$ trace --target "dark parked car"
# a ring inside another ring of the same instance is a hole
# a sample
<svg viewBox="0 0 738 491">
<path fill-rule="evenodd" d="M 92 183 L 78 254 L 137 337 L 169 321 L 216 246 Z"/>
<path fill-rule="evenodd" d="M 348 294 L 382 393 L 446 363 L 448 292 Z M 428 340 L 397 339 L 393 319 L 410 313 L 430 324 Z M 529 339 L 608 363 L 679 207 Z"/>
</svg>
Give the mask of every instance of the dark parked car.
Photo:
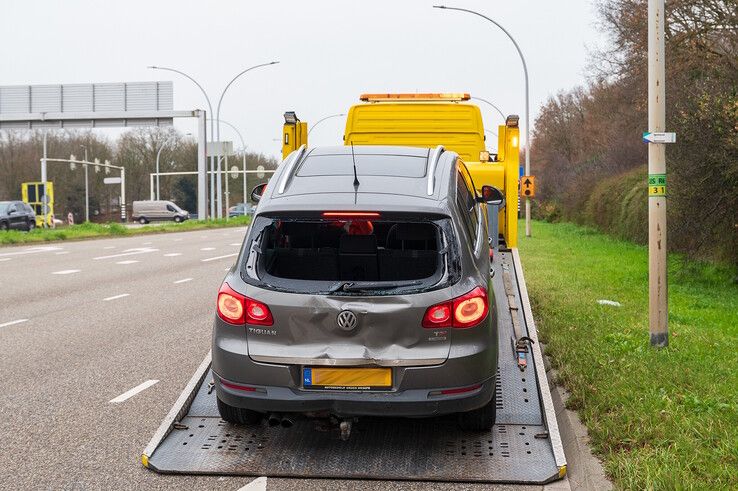
<svg viewBox="0 0 738 491">
<path fill-rule="evenodd" d="M 495 187 L 483 186 L 484 197 L 477 196 L 470 174 L 456 153 L 438 148 L 355 146 L 353 159 L 351 147 L 298 149 L 281 165 L 265 189 L 255 189 L 251 196 L 260 199 L 258 208 L 237 263 L 227 274 L 218 295 L 213 337 L 212 364 L 220 414 L 225 421 L 250 424 L 268 415 L 269 424 L 284 424 L 290 412 L 347 418 L 364 415 L 422 417 L 457 413 L 460 427 L 475 430 L 490 429 L 495 421 L 495 382 L 497 362 L 497 313 L 491 287 L 486 202 L 501 202 L 503 196 Z"/>
<path fill-rule="evenodd" d="M 31 206 L 21 201 L 0 201 L 0 230 L 8 230 L 13 229 L 30 231 L 36 227 L 36 216 L 34 211 Z"/>
</svg>

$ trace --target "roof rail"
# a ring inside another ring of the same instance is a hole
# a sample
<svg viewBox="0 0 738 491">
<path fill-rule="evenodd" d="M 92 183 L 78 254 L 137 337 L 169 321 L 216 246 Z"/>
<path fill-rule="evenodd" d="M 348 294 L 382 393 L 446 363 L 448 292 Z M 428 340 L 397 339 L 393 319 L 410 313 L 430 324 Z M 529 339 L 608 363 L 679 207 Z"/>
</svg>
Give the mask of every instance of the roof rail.
<svg viewBox="0 0 738 491">
<path fill-rule="evenodd" d="M 441 155 L 445 150 L 443 146 L 439 144 L 435 149 L 429 161 L 428 172 L 428 178 L 427 193 L 429 196 L 434 194 L 435 176 L 435 170 Z"/>
<path fill-rule="evenodd" d="M 306 145 L 304 144 L 298 148 L 293 157 L 290 161 L 286 163 L 287 169 L 286 169 L 279 186 L 278 191 L 279 194 L 283 194 L 291 176 L 292 176 L 295 165 L 301 158 L 306 149 Z"/>
</svg>

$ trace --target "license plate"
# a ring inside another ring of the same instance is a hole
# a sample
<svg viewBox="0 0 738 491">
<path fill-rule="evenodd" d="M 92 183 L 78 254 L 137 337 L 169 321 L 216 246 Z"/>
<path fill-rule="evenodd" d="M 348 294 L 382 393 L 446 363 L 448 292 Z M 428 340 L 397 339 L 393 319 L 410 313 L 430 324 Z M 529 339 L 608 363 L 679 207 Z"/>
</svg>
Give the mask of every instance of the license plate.
<svg viewBox="0 0 738 491">
<path fill-rule="evenodd" d="M 392 372 L 390 368 L 319 368 L 303 367 L 303 388 L 308 389 L 337 390 L 389 390 L 392 386 Z"/>
</svg>

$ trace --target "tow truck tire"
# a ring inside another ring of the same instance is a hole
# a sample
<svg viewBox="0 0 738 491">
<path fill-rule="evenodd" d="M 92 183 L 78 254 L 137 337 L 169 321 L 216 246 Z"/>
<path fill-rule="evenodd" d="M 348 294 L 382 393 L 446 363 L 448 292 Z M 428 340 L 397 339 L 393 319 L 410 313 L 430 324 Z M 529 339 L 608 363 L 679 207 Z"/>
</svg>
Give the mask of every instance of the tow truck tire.
<svg viewBox="0 0 738 491">
<path fill-rule="evenodd" d="M 496 417 L 496 398 L 494 395 L 489 403 L 482 407 L 468 412 L 458 414 L 458 425 L 462 430 L 473 431 L 487 431 L 491 430 L 495 423 Z"/>
<path fill-rule="evenodd" d="M 217 402 L 218 410 L 222 419 L 227 422 L 242 425 L 249 425 L 259 423 L 263 416 L 261 413 L 247 409 L 230 406 L 222 401 L 218 397 Z"/>
</svg>

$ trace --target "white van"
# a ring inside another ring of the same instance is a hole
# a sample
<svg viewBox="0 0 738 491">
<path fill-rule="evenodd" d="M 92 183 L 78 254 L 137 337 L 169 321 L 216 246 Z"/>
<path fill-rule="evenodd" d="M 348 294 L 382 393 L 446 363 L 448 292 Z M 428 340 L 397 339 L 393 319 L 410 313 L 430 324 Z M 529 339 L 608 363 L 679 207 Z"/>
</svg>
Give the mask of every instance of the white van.
<svg viewBox="0 0 738 491">
<path fill-rule="evenodd" d="M 173 221 L 179 223 L 189 218 L 189 213 L 170 201 L 162 200 L 149 200 L 147 201 L 133 201 L 132 206 L 132 219 L 142 224 L 148 223 L 152 221 Z"/>
</svg>

